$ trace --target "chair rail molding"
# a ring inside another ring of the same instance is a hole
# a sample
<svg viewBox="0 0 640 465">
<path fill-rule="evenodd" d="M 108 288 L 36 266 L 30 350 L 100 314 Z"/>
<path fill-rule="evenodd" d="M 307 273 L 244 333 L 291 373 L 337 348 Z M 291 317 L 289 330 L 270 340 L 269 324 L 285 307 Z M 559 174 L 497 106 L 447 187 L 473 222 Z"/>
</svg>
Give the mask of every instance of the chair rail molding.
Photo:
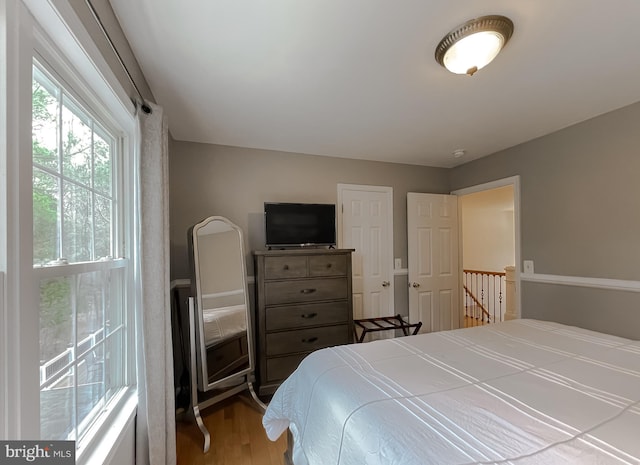
<svg viewBox="0 0 640 465">
<path fill-rule="evenodd" d="M 519 278 L 523 281 L 550 284 L 554 284 L 583 287 L 635 292 L 640 292 L 640 281 L 603 278 L 585 277 L 545 274 L 533 273 L 521 273 Z"/>
</svg>

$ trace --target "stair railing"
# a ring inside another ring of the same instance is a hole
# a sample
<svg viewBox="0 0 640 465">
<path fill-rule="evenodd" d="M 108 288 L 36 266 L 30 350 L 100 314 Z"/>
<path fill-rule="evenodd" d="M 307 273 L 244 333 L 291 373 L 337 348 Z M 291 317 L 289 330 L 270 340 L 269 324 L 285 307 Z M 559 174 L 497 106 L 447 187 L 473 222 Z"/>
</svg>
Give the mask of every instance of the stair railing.
<svg viewBox="0 0 640 465">
<path fill-rule="evenodd" d="M 501 321 L 504 319 L 504 302 L 506 285 L 505 280 L 506 272 L 500 272 L 479 270 L 463 269 L 463 281 L 465 319 L 468 325 L 479 325 Z"/>
</svg>

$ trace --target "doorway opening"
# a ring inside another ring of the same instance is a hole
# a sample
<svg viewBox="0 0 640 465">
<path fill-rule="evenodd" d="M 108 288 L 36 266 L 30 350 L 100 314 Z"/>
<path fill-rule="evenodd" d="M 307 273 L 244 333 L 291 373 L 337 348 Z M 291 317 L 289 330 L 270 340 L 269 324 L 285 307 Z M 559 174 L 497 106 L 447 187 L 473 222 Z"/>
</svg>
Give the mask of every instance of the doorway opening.
<svg viewBox="0 0 640 465">
<path fill-rule="evenodd" d="M 474 326 L 517 318 L 520 314 L 520 297 L 517 284 L 519 277 L 517 266 L 520 254 L 519 209 L 519 178 L 517 176 L 452 192 L 459 196 L 460 242 L 461 322 L 461 326 Z"/>
</svg>

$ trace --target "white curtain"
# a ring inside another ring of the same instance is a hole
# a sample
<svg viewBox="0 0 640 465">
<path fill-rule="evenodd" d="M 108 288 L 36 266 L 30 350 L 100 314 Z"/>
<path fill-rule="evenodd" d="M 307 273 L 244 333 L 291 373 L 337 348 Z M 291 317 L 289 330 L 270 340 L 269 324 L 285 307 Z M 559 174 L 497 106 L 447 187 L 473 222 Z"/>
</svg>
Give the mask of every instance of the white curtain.
<svg viewBox="0 0 640 465">
<path fill-rule="evenodd" d="M 138 339 L 137 358 L 138 406 L 136 426 L 136 463 L 140 465 L 172 465 L 176 463 L 174 394 L 170 304 L 169 251 L 168 146 L 168 133 L 166 119 L 160 106 L 149 104 L 152 110 L 150 115 L 138 108 L 138 124 L 140 140 L 137 163 L 138 219 L 139 255 L 138 270 L 142 285 L 137 322 Z"/>
</svg>

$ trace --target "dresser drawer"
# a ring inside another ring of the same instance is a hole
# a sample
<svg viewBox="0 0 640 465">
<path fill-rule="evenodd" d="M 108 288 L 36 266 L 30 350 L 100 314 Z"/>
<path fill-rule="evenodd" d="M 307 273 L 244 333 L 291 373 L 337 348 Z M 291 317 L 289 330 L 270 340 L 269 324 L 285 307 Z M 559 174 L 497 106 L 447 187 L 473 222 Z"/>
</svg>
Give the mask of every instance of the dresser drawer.
<svg viewBox="0 0 640 465">
<path fill-rule="evenodd" d="M 265 280 L 307 277 L 307 258 L 304 256 L 294 257 L 296 256 L 277 256 L 273 257 L 265 257 L 264 261 L 265 271 Z"/>
<path fill-rule="evenodd" d="M 323 255 L 319 256 L 309 256 L 309 277 L 326 276 L 346 276 L 347 272 L 347 258 L 351 258 L 344 255 Z"/>
<path fill-rule="evenodd" d="M 300 363 L 309 353 L 299 354 L 281 357 L 268 358 L 266 361 L 266 382 L 281 381 L 285 379 L 297 368 Z"/>
<path fill-rule="evenodd" d="M 331 346 L 352 343 L 353 336 L 352 249 L 310 249 L 299 249 L 254 251 L 256 281 L 255 285 L 256 295 L 256 373 L 258 394 L 266 396 L 273 395 L 280 384 L 296 369 L 303 358 L 313 351 Z"/>
<path fill-rule="evenodd" d="M 285 306 L 281 307 L 270 307 L 266 308 L 266 330 L 268 331 L 284 329 L 340 323 L 344 323 L 348 322 L 350 314 L 350 308 L 348 300 L 342 301 Z"/>
<path fill-rule="evenodd" d="M 343 299 L 347 298 L 348 286 L 348 282 L 346 278 L 319 278 L 315 279 L 305 279 L 286 282 L 266 282 L 264 286 L 265 292 L 265 305 L 273 305 L 291 303 L 297 303 L 336 299 Z"/>
<path fill-rule="evenodd" d="M 266 335 L 267 356 L 284 355 L 284 354 L 300 352 L 308 352 L 327 347 L 349 343 L 349 326 L 345 324 L 343 325 L 331 326 L 288 331 L 270 333 Z"/>
</svg>

